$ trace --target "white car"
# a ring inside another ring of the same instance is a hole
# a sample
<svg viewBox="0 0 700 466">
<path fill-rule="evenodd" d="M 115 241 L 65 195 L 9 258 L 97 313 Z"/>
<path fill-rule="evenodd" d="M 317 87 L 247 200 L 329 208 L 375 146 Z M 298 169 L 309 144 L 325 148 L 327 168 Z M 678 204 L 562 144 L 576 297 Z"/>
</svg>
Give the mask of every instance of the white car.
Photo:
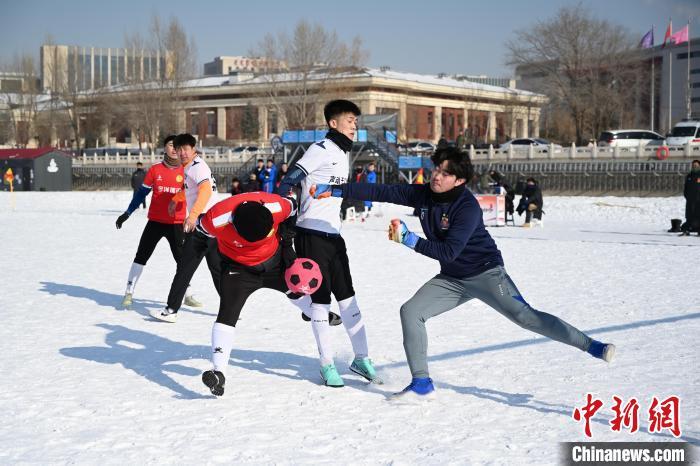
<svg viewBox="0 0 700 466">
<path fill-rule="evenodd" d="M 696 120 L 685 120 L 676 124 L 673 128 L 671 133 L 667 138 L 667 145 L 684 145 L 689 143 L 692 144 L 700 144 L 700 121 Z"/>
<path fill-rule="evenodd" d="M 259 147 L 255 146 L 239 146 L 232 150 L 233 154 L 253 153 L 257 153 Z"/>
<path fill-rule="evenodd" d="M 411 142 L 411 143 L 407 144 L 407 150 L 410 152 L 419 153 L 423 153 L 434 152 L 436 148 L 435 145 L 429 142 L 421 141 Z"/>
<path fill-rule="evenodd" d="M 633 129 L 631 130 L 612 130 L 602 132 L 598 139 L 597 144 L 598 147 L 623 147 L 630 148 L 637 147 L 641 144 L 643 147 L 651 142 L 661 141 L 665 140 L 663 136 L 653 131 L 638 129 Z"/>
<path fill-rule="evenodd" d="M 511 145 L 514 151 L 529 151 L 529 147 L 532 145 L 535 151 L 548 152 L 551 142 L 545 139 L 539 138 L 518 138 L 503 143 L 499 146 L 499 150 L 504 151 L 508 151 Z M 554 152 L 561 152 L 562 146 L 558 144 L 553 144 Z"/>
</svg>

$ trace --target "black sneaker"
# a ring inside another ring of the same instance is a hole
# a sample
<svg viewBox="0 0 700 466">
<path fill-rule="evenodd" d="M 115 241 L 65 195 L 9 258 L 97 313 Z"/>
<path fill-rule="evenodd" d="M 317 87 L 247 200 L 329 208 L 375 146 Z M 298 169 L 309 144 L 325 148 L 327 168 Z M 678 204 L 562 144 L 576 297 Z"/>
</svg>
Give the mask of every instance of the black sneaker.
<svg viewBox="0 0 700 466">
<path fill-rule="evenodd" d="M 336 326 L 341 324 L 342 320 L 340 316 L 334 313 L 329 311 L 329 317 L 328 321 L 330 326 Z M 308 322 L 311 320 L 307 315 L 302 312 L 301 316 L 303 320 Z"/>
<path fill-rule="evenodd" d="M 213 395 L 218 396 L 222 396 L 224 392 L 225 381 L 225 377 L 223 373 L 219 371 L 211 370 L 207 370 L 202 375 L 202 381 L 210 390 Z"/>
<path fill-rule="evenodd" d="M 334 313 L 329 311 L 329 325 L 332 326 L 336 326 L 341 324 L 342 320 L 340 316 Z"/>
</svg>

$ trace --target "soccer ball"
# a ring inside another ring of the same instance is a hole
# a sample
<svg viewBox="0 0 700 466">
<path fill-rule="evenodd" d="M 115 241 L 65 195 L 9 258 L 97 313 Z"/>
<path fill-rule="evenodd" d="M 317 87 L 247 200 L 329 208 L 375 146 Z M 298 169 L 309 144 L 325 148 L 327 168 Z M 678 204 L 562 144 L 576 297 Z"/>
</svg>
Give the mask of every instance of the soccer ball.
<svg viewBox="0 0 700 466">
<path fill-rule="evenodd" d="M 318 264 L 313 260 L 306 258 L 297 258 L 285 272 L 284 277 L 287 285 L 290 290 L 295 293 L 307 294 L 313 294 L 320 286 L 322 282 L 322 275 Z"/>
</svg>

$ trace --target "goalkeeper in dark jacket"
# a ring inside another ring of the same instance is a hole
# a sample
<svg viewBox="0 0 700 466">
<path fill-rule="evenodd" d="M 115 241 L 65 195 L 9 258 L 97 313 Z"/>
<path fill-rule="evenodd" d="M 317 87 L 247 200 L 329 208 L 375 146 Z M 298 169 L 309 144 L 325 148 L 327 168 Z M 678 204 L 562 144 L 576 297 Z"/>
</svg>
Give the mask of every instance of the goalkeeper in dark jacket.
<svg viewBox="0 0 700 466">
<path fill-rule="evenodd" d="M 390 229 L 390 239 L 401 243 L 418 253 L 440 261 L 441 272 L 423 285 L 410 300 L 403 304 L 400 312 L 405 350 L 413 380 L 399 395 L 428 395 L 434 391 L 427 364 L 427 337 L 425 322 L 472 299 L 480 299 L 510 320 L 524 328 L 577 348 L 608 362 L 612 359 L 615 349 L 614 345 L 598 342 L 557 317 L 534 309 L 527 302 L 506 272 L 501 254 L 483 224 L 482 212 L 476 199 L 465 187 L 465 182 L 471 178 L 473 170 L 467 154 L 451 147 L 436 150 L 432 158 L 434 166 L 429 185 L 391 185 L 369 184 L 318 185 L 311 188 L 314 197 L 345 197 L 404 205 L 417 208 L 425 239 L 410 231 L 402 221 L 393 220 Z"/>
</svg>

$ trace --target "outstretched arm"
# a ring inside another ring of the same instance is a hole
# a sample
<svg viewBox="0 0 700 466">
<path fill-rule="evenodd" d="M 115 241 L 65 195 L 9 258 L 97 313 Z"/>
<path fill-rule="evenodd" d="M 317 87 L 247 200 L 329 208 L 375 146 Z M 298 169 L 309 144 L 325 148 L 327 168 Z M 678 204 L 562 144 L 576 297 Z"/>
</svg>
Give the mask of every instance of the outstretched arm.
<svg viewBox="0 0 700 466">
<path fill-rule="evenodd" d="M 151 188 L 144 185 L 142 185 L 138 190 L 134 192 L 132 199 L 126 211 L 119 216 L 116 222 L 116 228 L 120 229 L 122 225 L 129 217 L 138 207 L 145 199 L 147 195 L 151 192 Z"/>
<path fill-rule="evenodd" d="M 353 184 L 331 185 L 315 185 L 311 187 L 310 195 L 315 198 L 334 197 L 340 197 L 366 201 L 386 202 L 413 207 L 422 199 L 425 189 L 425 185 L 407 185 L 397 184 L 391 185 L 364 183 L 351 183 Z"/>
</svg>

